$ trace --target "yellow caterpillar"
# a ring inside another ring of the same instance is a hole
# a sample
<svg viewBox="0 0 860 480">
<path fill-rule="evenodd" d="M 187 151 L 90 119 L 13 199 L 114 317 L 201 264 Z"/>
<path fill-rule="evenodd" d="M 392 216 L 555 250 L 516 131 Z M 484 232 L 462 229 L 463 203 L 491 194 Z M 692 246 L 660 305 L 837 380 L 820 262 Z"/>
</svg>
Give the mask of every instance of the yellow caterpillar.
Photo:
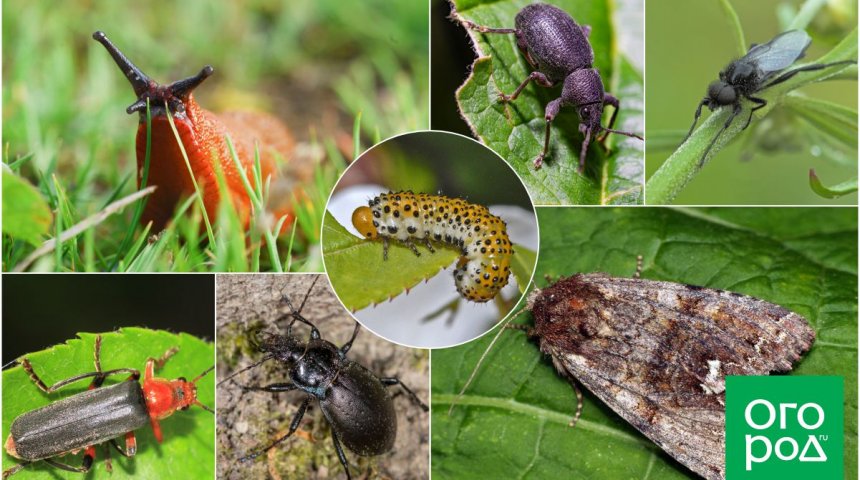
<svg viewBox="0 0 860 480">
<path fill-rule="evenodd" d="M 442 195 L 416 194 L 410 191 L 380 194 L 369 201 L 369 206 L 358 207 L 352 214 L 353 225 L 365 239 L 383 238 L 383 258 L 387 261 L 388 241 L 390 237 L 405 244 L 419 257 L 419 252 L 412 240 L 423 241 L 430 251 L 435 252 L 430 241 L 443 242 L 460 248 L 462 253 L 454 273 L 457 290 L 463 297 L 476 302 L 485 302 L 491 299 L 507 284 L 510 271 L 510 261 L 513 249 L 506 231 L 506 223 L 482 205 L 472 204 L 458 198 L 450 198 Z"/>
</svg>

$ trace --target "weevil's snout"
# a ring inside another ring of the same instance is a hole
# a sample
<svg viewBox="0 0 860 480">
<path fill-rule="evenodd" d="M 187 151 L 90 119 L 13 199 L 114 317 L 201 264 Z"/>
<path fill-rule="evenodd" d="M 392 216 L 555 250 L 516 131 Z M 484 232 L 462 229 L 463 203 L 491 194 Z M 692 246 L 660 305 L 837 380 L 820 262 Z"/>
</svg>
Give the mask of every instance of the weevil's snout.
<svg viewBox="0 0 860 480">
<path fill-rule="evenodd" d="M 735 103 L 737 99 L 737 94 L 734 87 L 721 80 L 718 80 L 711 83 L 708 88 L 708 96 L 711 100 L 708 104 L 709 109 L 713 110 L 721 106 L 728 105 Z"/>
</svg>

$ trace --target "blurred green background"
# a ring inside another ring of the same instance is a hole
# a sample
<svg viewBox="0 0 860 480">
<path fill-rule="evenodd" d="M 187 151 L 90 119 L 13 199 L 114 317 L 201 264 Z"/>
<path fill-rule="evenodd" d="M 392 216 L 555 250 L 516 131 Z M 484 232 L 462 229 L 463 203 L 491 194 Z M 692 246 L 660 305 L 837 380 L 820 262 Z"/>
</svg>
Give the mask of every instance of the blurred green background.
<svg viewBox="0 0 860 480">
<path fill-rule="evenodd" d="M 3 161 L 40 190 L 56 214 L 58 185 L 68 197 L 74 222 L 136 190 L 134 140 L 139 118 L 124 111 L 135 100 L 132 90 L 103 48 L 90 37 L 95 30 L 103 30 L 126 55 L 153 79 L 164 84 L 194 74 L 208 63 L 216 69 L 214 75 L 194 93 L 201 106 L 212 111 L 239 110 L 266 111 L 286 122 L 299 144 L 289 156 L 332 157 L 332 151 L 352 159 L 354 145 L 367 145 L 397 133 L 429 127 L 428 8 L 423 2 L 374 0 L 345 4 L 336 0 L 307 2 L 282 0 L 102 2 L 80 0 L 59 2 L 12 0 L 3 1 Z M 117 246 L 129 228 L 132 207 L 96 227 L 95 257 L 119 256 Z M 11 269 L 28 249 L 6 237 L 3 264 Z M 312 244 L 318 241 L 319 222 L 313 230 L 297 235 Z M 42 268 L 59 270 L 84 270 L 84 266 L 64 264 Z M 360 141 L 353 142 L 353 126 L 360 114 Z M 326 187 L 315 215 L 320 216 L 331 184 Z M 110 257 L 100 266 L 112 264 Z"/>
<path fill-rule="evenodd" d="M 811 192 L 808 181 L 809 168 L 813 168 L 826 186 L 857 178 L 857 150 L 843 152 L 819 141 L 810 143 L 806 136 L 816 133 L 805 123 L 778 107 L 764 119 L 754 120 L 740 138 L 718 153 L 675 200 L 677 204 L 857 204 L 857 193 L 833 200 L 824 199 Z M 697 104 L 705 94 L 709 83 L 718 78 L 719 71 L 738 55 L 731 28 L 717 0 L 662 0 L 647 3 L 646 16 L 646 103 L 646 174 L 649 178 L 680 143 L 692 123 Z M 735 9 L 745 32 L 747 44 L 767 42 L 785 28 L 802 2 L 782 0 L 734 1 L 730 2 Z M 856 2 L 836 0 L 822 10 L 807 30 L 814 40 L 801 63 L 813 61 L 828 51 L 857 24 Z M 857 110 L 857 81 L 831 80 L 803 87 L 798 91 L 808 96 L 837 103 Z M 748 141 L 752 134 L 763 135 L 777 146 L 794 148 L 788 152 L 765 152 Z M 655 135 L 676 130 L 677 136 Z M 819 148 L 825 155 L 816 156 L 811 152 Z M 705 107 L 700 123 L 709 113 Z"/>
</svg>

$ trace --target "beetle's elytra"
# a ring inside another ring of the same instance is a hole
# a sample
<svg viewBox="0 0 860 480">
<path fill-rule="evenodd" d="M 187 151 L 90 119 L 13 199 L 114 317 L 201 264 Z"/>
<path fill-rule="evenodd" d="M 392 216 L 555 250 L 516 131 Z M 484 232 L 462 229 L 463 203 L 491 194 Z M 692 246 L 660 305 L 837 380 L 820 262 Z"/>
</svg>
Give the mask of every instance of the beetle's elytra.
<svg viewBox="0 0 860 480">
<path fill-rule="evenodd" d="M 594 54 L 588 39 L 591 28 L 587 25 L 580 25 L 565 11 L 552 5 L 538 3 L 524 7 L 515 17 L 515 28 L 496 28 L 481 26 L 467 20 L 462 20 L 456 12 L 452 10 L 452 18 L 457 19 L 467 28 L 483 33 L 514 34 L 519 48 L 534 71 L 509 95 L 502 93 L 498 98 L 503 102 L 514 101 L 532 80 L 542 86 L 550 88 L 562 82 L 562 92 L 560 97 L 548 103 L 545 110 L 546 123 L 543 149 L 534 162 L 534 167 L 539 169 L 549 153 L 551 124 L 562 107 L 571 107 L 576 109 L 580 119 L 579 130 L 584 136 L 579 158 L 578 171 L 583 172 L 588 145 L 602 132 L 620 134 L 642 140 L 640 135 L 613 129 L 620 106 L 619 100 L 605 91 L 600 73 L 593 66 Z M 610 105 L 614 108 L 607 127 L 600 125 L 605 105 Z"/>
</svg>

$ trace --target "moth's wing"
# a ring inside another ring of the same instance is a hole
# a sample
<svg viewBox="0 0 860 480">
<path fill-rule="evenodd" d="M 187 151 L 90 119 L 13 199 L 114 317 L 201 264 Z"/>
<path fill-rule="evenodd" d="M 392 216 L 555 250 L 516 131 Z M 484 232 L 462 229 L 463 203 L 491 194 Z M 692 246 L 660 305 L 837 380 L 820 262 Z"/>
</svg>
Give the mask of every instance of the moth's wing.
<svg viewBox="0 0 860 480">
<path fill-rule="evenodd" d="M 766 43 L 752 45 L 748 53 L 739 60 L 755 63 L 760 70 L 768 77 L 788 67 L 804 56 L 806 50 L 812 41 L 809 36 L 804 30 L 792 30 L 782 33 Z"/>
<path fill-rule="evenodd" d="M 593 275 L 578 275 L 580 303 L 595 308 L 588 334 L 571 333 L 576 337 L 576 347 L 553 345 L 544 339 L 541 349 L 553 355 L 557 367 L 562 367 L 625 419 L 685 466 L 707 479 L 723 479 L 725 474 L 724 447 L 725 375 L 759 375 L 788 371 L 814 341 L 814 333 L 804 318 L 777 305 L 736 293 L 672 283 Z"/>
</svg>

